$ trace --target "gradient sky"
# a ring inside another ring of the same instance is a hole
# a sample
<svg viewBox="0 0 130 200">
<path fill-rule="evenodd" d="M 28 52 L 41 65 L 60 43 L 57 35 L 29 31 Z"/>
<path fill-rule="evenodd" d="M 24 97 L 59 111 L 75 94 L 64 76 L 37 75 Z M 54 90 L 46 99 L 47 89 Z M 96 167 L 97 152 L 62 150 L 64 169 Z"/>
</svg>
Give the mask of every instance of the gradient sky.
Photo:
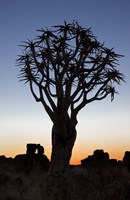
<svg viewBox="0 0 130 200">
<path fill-rule="evenodd" d="M 78 123 L 77 128 L 78 132 L 77 139 L 73 152 L 71 163 L 80 163 L 80 160 L 93 153 L 94 150 L 99 148 L 109 152 L 111 158 L 122 159 L 125 151 L 130 149 L 130 1 L 128 0 L 70 0 L 18 0 L 0 0 L 0 155 L 5 155 L 8 157 L 13 157 L 17 154 L 25 153 L 26 149 L 26 144 L 30 142 L 39 143 L 45 147 L 45 154 L 50 158 L 51 148 L 51 128 L 52 124 L 44 109 L 40 103 L 36 103 L 31 94 L 28 86 L 18 82 L 19 69 L 15 66 L 17 57 L 21 52 L 19 45 L 23 41 L 35 38 L 37 34 L 36 29 L 44 27 L 50 27 L 58 24 L 62 24 L 64 20 L 71 22 L 76 19 L 82 26 L 89 28 L 91 26 L 93 32 L 98 38 L 99 42 L 105 42 L 105 45 L 110 48 L 114 47 L 116 53 L 122 54 L 125 56 L 119 60 L 119 68 L 126 78 L 126 82 L 116 88 L 119 93 L 120 94 L 115 96 L 115 100 L 111 104 L 110 97 L 102 101 L 92 103 L 85 107 L 80 113 L 78 117 Z"/>
</svg>

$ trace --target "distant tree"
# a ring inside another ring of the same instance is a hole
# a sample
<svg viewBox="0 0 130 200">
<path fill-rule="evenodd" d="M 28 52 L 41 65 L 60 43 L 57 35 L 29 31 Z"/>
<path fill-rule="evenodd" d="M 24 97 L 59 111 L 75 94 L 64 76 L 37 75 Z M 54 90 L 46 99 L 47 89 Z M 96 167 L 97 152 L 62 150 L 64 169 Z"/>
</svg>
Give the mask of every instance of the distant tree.
<svg viewBox="0 0 130 200">
<path fill-rule="evenodd" d="M 114 85 L 119 84 L 124 80 L 124 75 L 117 70 L 117 62 L 121 55 L 115 53 L 113 49 L 109 49 L 99 42 L 97 40 L 90 29 L 84 28 L 76 22 L 68 23 L 64 22 L 64 24 L 62 25 L 53 26 L 50 30 L 46 28 L 37 31 L 41 34 L 34 40 L 29 40 L 21 45 L 23 49 L 22 55 L 19 56 L 17 62 L 20 67 L 20 80 L 29 84 L 31 92 L 37 102 L 41 102 L 49 116 L 53 124 L 52 131 L 52 145 L 51 166 L 49 172 L 50 176 L 54 175 L 57 177 L 64 177 L 67 173 L 72 151 L 76 137 L 76 132 L 77 116 L 80 110 L 93 101 L 99 101 L 105 99 L 109 94 L 112 101 L 116 92 Z"/>
</svg>

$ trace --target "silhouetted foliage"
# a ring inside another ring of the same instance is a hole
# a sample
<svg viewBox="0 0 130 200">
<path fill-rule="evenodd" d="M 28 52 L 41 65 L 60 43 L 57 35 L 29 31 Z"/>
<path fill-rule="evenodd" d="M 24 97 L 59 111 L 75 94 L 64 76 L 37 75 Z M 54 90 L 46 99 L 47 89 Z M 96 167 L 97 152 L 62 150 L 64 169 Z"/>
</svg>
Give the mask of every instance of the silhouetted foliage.
<svg viewBox="0 0 130 200">
<path fill-rule="evenodd" d="M 21 45 L 24 49 L 17 62 L 20 67 L 20 80 L 26 83 L 28 82 L 32 93 L 37 102 L 41 102 L 45 108 L 53 122 L 54 120 L 54 114 L 58 106 L 62 101 L 63 112 L 68 112 L 69 108 L 71 112 L 76 114 L 87 104 L 93 101 L 98 100 L 102 100 L 110 94 L 112 101 L 116 92 L 114 84 L 120 84 L 124 79 L 124 75 L 117 70 L 117 62 L 121 55 L 115 53 L 113 49 L 114 48 L 110 49 L 101 44 L 93 34 L 90 28 L 89 29 L 81 27 L 77 22 L 69 23 L 64 22 L 64 25 L 53 26 L 52 29 L 41 29 L 37 31 L 41 34 L 33 41 L 29 40 Z M 33 87 L 35 84 L 39 90 L 36 93 L 36 88 Z"/>
</svg>

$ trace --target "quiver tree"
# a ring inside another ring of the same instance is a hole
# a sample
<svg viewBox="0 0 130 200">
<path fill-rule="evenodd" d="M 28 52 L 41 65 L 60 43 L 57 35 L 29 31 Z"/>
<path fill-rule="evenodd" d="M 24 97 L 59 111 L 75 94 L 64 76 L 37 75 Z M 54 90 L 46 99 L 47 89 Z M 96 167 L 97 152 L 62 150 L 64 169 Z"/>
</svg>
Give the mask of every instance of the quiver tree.
<svg viewBox="0 0 130 200">
<path fill-rule="evenodd" d="M 114 86 L 124 81 L 124 75 L 117 70 L 117 62 L 121 55 L 117 54 L 111 49 L 107 48 L 96 39 L 91 30 L 80 26 L 77 22 L 69 23 L 64 22 L 64 25 L 53 26 L 52 29 L 38 29 L 39 35 L 34 41 L 29 40 L 21 45 L 23 49 L 22 55 L 19 56 L 17 62 L 20 67 L 20 80 L 29 84 L 31 92 L 36 101 L 41 103 L 48 114 L 53 124 L 52 133 L 52 151 L 50 173 L 57 175 L 64 174 L 68 171 L 67 170 L 71 156 L 72 150 L 76 137 L 76 132 L 77 116 L 80 110 L 90 103 L 97 100 L 98 101 L 103 99 L 110 95 L 112 101 L 114 98 L 114 94 L 117 93 Z"/>
</svg>

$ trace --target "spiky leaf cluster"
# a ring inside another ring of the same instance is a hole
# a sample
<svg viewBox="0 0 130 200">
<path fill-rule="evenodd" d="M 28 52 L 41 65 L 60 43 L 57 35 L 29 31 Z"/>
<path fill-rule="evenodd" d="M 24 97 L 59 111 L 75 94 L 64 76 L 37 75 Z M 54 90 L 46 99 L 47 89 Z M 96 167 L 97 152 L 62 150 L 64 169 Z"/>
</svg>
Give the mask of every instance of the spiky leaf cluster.
<svg viewBox="0 0 130 200">
<path fill-rule="evenodd" d="M 106 48 L 103 43 L 102 45 L 93 34 L 91 29 L 84 28 L 80 26 L 77 22 L 67 23 L 65 21 L 63 25 L 53 26 L 50 30 L 46 28 L 38 30 L 39 36 L 33 41 L 28 40 L 21 45 L 23 48 L 23 53 L 18 58 L 17 62 L 20 67 L 20 80 L 30 84 L 30 88 L 33 95 L 36 101 L 41 101 L 49 115 L 55 112 L 57 108 L 62 107 L 62 112 L 68 112 L 68 108 L 76 115 L 86 104 L 91 102 L 95 100 L 102 100 L 110 94 L 112 101 L 116 92 L 114 88 L 115 84 L 120 84 L 124 79 L 124 75 L 117 70 L 117 63 L 121 55 L 115 53 L 113 49 Z M 34 90 L 34 85 L 37 86 L 39 94 Z"/>
</svg>

